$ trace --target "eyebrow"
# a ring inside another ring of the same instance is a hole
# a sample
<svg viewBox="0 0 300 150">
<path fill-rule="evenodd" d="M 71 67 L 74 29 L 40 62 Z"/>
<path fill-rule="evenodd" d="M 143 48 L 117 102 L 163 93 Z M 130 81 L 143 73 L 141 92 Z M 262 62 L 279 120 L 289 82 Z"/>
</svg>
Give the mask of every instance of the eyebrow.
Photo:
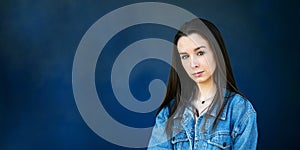
<svg viewBox="0 0 300 150">
<path fill-rule="evenodd" d="M 206 46 L 200 46 L 194 49 L 194 51 L 196 51 L 202 48 L 206 48 Z M 182 53 L 178 53 L 181 54 L 188 54 L 185 52 L 180 52 Z"/>
</svg>

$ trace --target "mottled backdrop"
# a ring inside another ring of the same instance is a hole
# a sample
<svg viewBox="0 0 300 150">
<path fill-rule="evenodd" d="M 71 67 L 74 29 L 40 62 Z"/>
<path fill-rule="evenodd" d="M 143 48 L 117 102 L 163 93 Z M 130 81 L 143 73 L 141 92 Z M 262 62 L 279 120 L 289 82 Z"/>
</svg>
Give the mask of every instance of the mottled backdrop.
<svg viewBox="0 0 300 150">
<path fill-rule="evenodd" d="M 128 1 L 121 1 L 113 0 L 109 1 L 91 0 L 86 1 L 64 0 L 7 0 L 0 2 L 0 148 L 2 150 L 74 149 L 129 149 L 114 145 L 102 139 L 86 125 L 77 109 L 72 89 L 72 66 L 77 47 L 84 34 L 94 22 L 109 12 L 123 6 L 141 1 L 134 0 Z M 299 134 L 299 100 L 298 96 L 299 74 L 299 18 L 298 3 L 291 1 L 265 0 L 241 1 L 177 0 L 159 1 L 169 3 L 183 8 L 193 13 L 199 17 L 205 18 L 215 23 L 222 32 L 229 52 L 234 72 L 240 90 L 250 99 L 257 111 L 258 115 L 259 138 L 258 149 L 300 149 Z M 122 31 L 109 41 L 99 58 L 95 74 L 97 89 L 101 89 L 98 95 L 104 97 L 102 103 L 113 118 L 126 125 L 138 128 L 153 126 L 155 112 L 143 114 L 133 113 L 122 107 L 113 97 L 110 82 L 110 76 L 111 66 L 116 56 L 127 46 L 140 39 L 147 38 L 159 38 L 171 41 L 175 33 L 173 29 L 163 26 L 151 24 L 133 26 Z M 169 69 L 169 64 L 153 59 L 139 63 L 132 71 L 129 81 L 131 91 L 136 98 L 142 101 L 149 98 L 148 83 L 154 79 L 160 79 L 166 82 Z"/>
</svg>

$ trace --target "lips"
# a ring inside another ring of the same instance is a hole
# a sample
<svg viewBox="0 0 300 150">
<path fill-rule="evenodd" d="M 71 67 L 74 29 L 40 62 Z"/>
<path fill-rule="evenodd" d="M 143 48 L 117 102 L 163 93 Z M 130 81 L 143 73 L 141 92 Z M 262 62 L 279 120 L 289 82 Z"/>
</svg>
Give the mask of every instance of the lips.
<svg viewBox="0 0 300 150">
<path fill-rule="evenodd" d="M 192 74 L 192 75 L 197 77 L 202 76 L 202 75 L 204 72 L 205 71 L 201 71 L 197 72 Z"/>
</svg>

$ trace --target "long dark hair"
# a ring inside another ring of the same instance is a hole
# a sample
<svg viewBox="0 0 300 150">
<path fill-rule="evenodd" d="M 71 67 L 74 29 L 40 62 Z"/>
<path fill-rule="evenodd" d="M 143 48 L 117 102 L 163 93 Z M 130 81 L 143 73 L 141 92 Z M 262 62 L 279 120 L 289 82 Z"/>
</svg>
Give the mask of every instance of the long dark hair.
<svg viewBox="0 0 300 150">
<path fill-rule="evenodd" d="M 174 38 L 174 45 L 172 57 L 172 66 L 170 70 L 168 82 L 167 87 L 167 91 L 164 99 L 158 110 L 156 115 L 164 108 L 169 105 L 171 109 L 170 108 L 169 118 L 167 122 L 166 131 L 169 136 L 172 131 L 174 122 L 175 115 L 177 119 L 181 120 L 184 110 L 187 106 L 191 104 L 190 101 L 193 95 L 198 92 L 198 88 L 196 84 L 188 75 L 182 66 L 180 58 L 177 47 L 177 43 L 180 37 L 189 35 L 193 33 L 197 33 L 207 40 L 211 47 L 216 61 L 217 66 L 213 75 L 213 79 L 217 86 L 217 92 L 213 100 L 204 116 L 205 122 L 209 117 L 213 117 L 210 114 L 214 108 L 217 110 L 216 117 L 214 119 L 212 131 L 217 127 L 218 121 L 223 110 L 229 99 L 233 93 L 237 93 L 243 96 L 243 95 L 238 89 L 233 75 L 231 66 L 228 54 L 222 37 L 220 32 L 214 24 L 204 19 L 198 18 L 185 23 L 176 34 Z M 170 103 L 174 98 L 175 100 L 170 105 Z M 205 130 L 202 126 L 202 131 Z"/>
</svg>

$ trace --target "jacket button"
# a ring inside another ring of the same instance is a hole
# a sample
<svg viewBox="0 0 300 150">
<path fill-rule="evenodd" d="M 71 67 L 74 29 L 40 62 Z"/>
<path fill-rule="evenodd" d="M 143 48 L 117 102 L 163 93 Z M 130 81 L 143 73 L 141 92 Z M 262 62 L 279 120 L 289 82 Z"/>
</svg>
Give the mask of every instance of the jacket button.
<svg viewBox="0 0 300 150">
<path fill-rule="evenodd" d="M 224 148 L 227 144 L 225 141 L 223 144 L 223 146 Z"/>
</svg>

